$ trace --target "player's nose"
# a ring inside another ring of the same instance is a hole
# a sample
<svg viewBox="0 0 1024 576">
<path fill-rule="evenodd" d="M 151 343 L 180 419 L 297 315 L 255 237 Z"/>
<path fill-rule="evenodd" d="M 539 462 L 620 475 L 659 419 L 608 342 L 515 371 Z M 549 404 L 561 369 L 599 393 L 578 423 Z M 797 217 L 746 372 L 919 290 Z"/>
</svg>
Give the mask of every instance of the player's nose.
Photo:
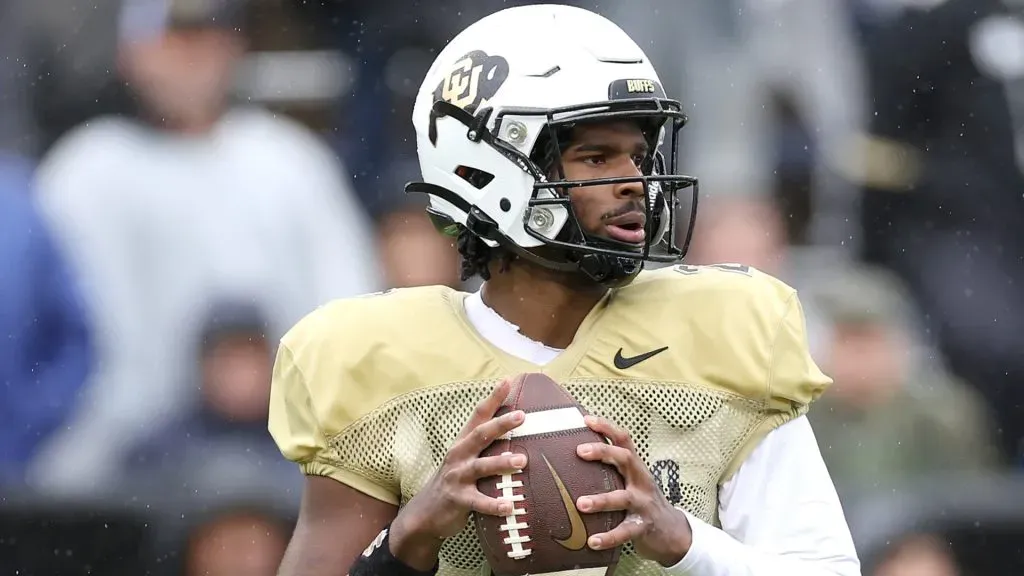
<svg viewBox="0 0 1024 576">
<path fill-rule="evenodd" d="M 614 184 L 615 194 L 615 198 L 631 198 L 643 196 L 643 181 L 637 179 Z M 626 157 L 615 167 L 615 176 L 634 178 L 644 175 L 632 158 Z"/>
<path fill-rule="evenodd" d="M 614 185 L 615 196 L 620 199 L 641 198 L 644 196 L 644 186 L 642 181 L 626 181 Z"/>
<path fill-rule="evenodd" d="M 642 181 L 638 180 L 632 180 L 615 184 L 614 189 L 616 197 L 622 199 L 641 197 L 644 195 L 644 186 Z M 622 167 L 615 176 L 635 178 L 643 175 L 641 169 L 632 161 L 622 162 Z"/>
</svg>

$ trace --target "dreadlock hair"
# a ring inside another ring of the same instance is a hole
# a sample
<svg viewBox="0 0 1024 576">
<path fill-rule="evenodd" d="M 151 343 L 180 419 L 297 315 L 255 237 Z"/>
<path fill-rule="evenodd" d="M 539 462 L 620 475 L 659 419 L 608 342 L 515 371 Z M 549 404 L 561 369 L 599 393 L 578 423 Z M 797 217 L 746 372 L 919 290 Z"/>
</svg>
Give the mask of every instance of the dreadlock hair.
<svg viewBox="0 0 1024 576">
<path fill-rule="evenodd" d="M 498 272 L 506 272 L 514 259 L 514 255 L 501 248 L 493 248 L 487 245 L 484 240 L 472 233 L 464 227 L 460 226 L 457 238 L 457 248 L 461 258 L 461 280 L 466 281 L 478 275 L 485 281 L 490 280 L 491 274 L 489 266 L 491 261 L 497 259 L 501 264 Z"/>
</svg>

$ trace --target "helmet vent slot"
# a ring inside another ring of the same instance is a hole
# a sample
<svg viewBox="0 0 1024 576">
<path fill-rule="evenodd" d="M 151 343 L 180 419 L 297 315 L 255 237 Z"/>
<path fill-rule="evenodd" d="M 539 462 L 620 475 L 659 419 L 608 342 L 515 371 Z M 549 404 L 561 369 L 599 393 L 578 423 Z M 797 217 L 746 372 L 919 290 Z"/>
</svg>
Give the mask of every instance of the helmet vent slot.
<svg viewBox="0 0 1024 576">
<path fill-rule="evenodd" d="M 455 173 L 461 178 L 469 183 L 477 189 L 483 189 L 494 179 L 494 175 L 485 171 L 463 165 L 456 167 Z"/>
</svg>

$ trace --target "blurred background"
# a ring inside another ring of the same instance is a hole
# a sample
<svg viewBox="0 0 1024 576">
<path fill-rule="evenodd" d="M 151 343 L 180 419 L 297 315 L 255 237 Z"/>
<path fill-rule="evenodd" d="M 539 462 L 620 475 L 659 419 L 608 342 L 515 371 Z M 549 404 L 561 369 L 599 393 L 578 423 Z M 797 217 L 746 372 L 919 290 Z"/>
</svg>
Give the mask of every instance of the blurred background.
<svg viewBox="0 0 1024 576">
<path fill-rule="evenodd" d="M 265 428 L 269 378 L 276 341 L 295 320 L 327 300 L 391 287 L 438 283 L 459 287 L 456 249 L 430 226 L 417 199 L 404 196 L 403 183 L 419 177 L 410 118 L 414 94 L 435 53 L 459 30 L 487 12 L 529 2 L 492 0 L 0 0 L 0 575 L 273 575 L 291 531 L 303 480 L 279 455 Z M 747 263 L 779 276 L 802 291 L 815 358 L 837 382 L 809 414 L 851 523 L 867 574 L 885 576 L 1024 574 L 1024 92 L 1024 2 L 1012 0 L 573 0 L 614 19 L 642 45 L 692 119 L 684 134 L 685 171 L 701 178 L 701 210 L 689 261 Z"/>
</svg>

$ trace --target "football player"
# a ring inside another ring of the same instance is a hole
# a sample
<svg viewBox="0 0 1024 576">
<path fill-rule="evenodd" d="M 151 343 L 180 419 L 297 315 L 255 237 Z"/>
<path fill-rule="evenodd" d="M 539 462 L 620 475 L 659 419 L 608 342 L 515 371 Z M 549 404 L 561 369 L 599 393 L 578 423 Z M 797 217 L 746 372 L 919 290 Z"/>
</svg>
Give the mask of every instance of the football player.
<svg viewBox="0 0 1024 576">
<path fill-rule="evenodd" d="M 441 230 L 457 239 L 464 276 L 481 275 L 483 288 L 472 295 L 442 287 L 407 288 L 330 303 L 301 320 L 283 339 L 276 362 L 269 427 L 282 452 L 308 475 L 297 526 L 282 566 L 281 575 L 487 575 L 489 569 L 472 525 L 466 526 L 471 512 L 506 516 L 512 503 L 487 497 L 476 489 L 477 479 L 529 466 L 522 455 L 478 457 L 493 439 L 524 421 L 521 411 L 493 417 L 510 390 L 504 379 L 522 372 L 544 372 L 560 382 L 595 415 L 587 424 L 611 442 L 580 446 L 578 456 L 615 464 L 626 478 L 626 490 L 578 497 L 579 511 L 627 510 L 626 521 L 607 533 L 588 535 L 594 549 L 625 545 L 615 575 L 859 575 L 859 564 L 839 502 L 804 414 L 830 382 L 809 356 L 801 307 L 794 290 L 770 276 L 741 265 L 699 267 L 677 264 L 685 252 L 696 204 L 696 179 L 675 173 L 676 136 L 686 120 L 677 101 L 668 99 L 644 51 L 616 25 L 589 11 L 563 6 L 537 5 L 494 12 L 463 31 L 438 55 L 423 83 L 412 111 L 423 178 L 406 190 L 430 194 L 429 213 Z M 649 262 L 671 265 L 643 270 Z"/>
</svg>

